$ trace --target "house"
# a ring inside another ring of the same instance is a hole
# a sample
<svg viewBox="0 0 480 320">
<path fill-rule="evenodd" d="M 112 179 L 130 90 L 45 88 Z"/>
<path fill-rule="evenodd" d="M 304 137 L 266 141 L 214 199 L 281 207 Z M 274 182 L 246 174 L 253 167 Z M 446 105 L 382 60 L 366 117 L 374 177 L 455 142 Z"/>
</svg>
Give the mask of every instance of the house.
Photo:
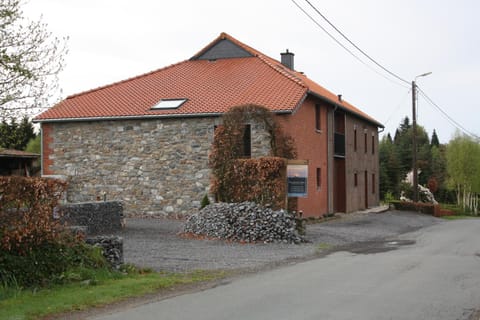
<svg viewBox="0 0 480 320">
<path fill-rule="evenodd" d="M 315 216 L 335 212 L 350 212 L 379 204 L 378 129 L 383 126 L 371 117 L 294 69 L 294 54 L 288 51 L 281 54 L 281 62 L 269 57 L 225 33 L 221 34 L 191 58 L 155 71 L 75 95 L 67 98 L 35 118 L 42 126 L 42 175 L 65 175 L 70 182 L 67 198 L 71 202 L 89 201 L 102 198 L 125 201 L 125 214 L 175 216 L 188 214 L 198 208 L 203 197 L 209 191 L 210 177 L 208 158 L 215 126 L 221 123 L 221 115 L 234 106 L 253 104 L 266 107 L 276 114 L 285 132 L 294 138 L 299 159 L 308 161 L 308 194 L 298 199 L 298 209 L 303 211 L 304 216 Z M 261 126 L 251 125 L 249 135 L 250 157 L 267 156 L 269 150 L 263 138 Z"/>
<path fill-rule="evenodd" d="M 22 151 L 18 150 L 8 149 L 0 149 L 0 175 L 5 176 L 16 175 L 29 177 L 38 174 L 39 168 L 39 162 L 40 156 L 39 154 Z"/>
</svg>

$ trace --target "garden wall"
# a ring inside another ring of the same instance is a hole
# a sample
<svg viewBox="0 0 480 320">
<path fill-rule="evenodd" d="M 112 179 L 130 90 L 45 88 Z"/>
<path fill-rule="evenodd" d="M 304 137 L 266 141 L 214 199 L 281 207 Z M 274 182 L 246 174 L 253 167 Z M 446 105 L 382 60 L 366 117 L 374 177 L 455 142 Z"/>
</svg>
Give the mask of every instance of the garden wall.
<svg viewBox="0 0 480 320">
<path fill-rule="evenodd" d="M 118 201 L 107 201 L 103 202 L 90 202 L 67 204 L 59 206 L 59 209 L 62 221 L 71 226 L 75 226 L 86 227 L 86 231 L 87 235 L 94 234 L 100 234 L 113 233 L 121 230 L 123 225 L 123 204 Z"/>
</svg>

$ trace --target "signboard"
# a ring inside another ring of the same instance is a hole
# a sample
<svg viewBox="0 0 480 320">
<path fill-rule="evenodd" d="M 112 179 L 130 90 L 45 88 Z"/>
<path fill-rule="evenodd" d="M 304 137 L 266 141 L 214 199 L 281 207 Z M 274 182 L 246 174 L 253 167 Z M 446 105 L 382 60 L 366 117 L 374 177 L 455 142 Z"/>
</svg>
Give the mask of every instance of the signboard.
<svg viewBox="0 0 480 320">
<path fill-rule="evenodd" d="M 288 197 L 306 197 L 308 192 L 307 186 L 308 184 L 308 165 L 306 161 L 303 163 L 287 163 L 287 193 Z"/>
</svg>

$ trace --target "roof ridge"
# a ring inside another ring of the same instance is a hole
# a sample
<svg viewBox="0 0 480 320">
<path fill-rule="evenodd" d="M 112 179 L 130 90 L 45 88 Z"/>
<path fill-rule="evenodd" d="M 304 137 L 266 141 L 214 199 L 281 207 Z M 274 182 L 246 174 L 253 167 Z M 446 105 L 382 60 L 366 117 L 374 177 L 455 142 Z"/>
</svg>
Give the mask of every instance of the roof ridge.
<svg viewBox="0 0 480 320">
<path fill-rule="evenodd" d="M 296 76 L 297 71 L 293 70 L 292 72 L 285 70 L 281 62 L 242 42 L 225 32 L 221 32 L 219 36 L 212 41 L 206 46 L 194 55 L 190 60 L 192 60 L 200 56 L 207 51 L 219 41 L 222 40 L 228 40 L 232 42 L 248 52 L 254 56 L 258 58 L 267 65 L 273 69 L 287 78 L 295 82 L 308 90 L 308 86 L 303 82 L 301 78 Z M 275 60 L 275 63 L 271 62 Z"/>
<path fill-rule="evenodd" d="M 221 31 L 220 35 L 204 47 L 189 59 L 193 60 L 197 58 L 203 54 L 215 45 L 218 41 L 223 40 L 228 40 L 235 44 L 246 51 L 254 56 L 257 56 L 261 54 L 259 51 L 249 46 L 235 38 L 227 33 Z"/>
<path fill-rule="evenodd" d="M 286 70 L 286 66 L 285 68 L 281 63 L 281 62 L 266 55 L 262 54 L 261 54 L 257 57 L 259 58 L 266 64 L 277 72 L 281 74 L 287 78 L 295 82 L 305 88 L 308 89 L 308 85 L 306 85 L 302 79 L 296 75 L 297 71 L 293 70 L 292 71 Z M 272 60 L 276 62 L 274 64 L 273 62 L 268 60 Z"/>
<path fill-rule="evenodd" d="M 150 71 L 139 75 L 122 80 L 118 81 L 91 89 L 74 94 L 68 96 L 64 99 L 66 100 L 78 97 L 84 95 L 88 94 L 105 89 L 107 88 L 116 86 L 125 83 L 133 81 L 140 78 L 146 77 L 151 75 L 165 70 L 187 62 L 188 62 L 188 60 L 184 60 L 179 62 L 168 65 L 162 68 Z"/>
</svg>

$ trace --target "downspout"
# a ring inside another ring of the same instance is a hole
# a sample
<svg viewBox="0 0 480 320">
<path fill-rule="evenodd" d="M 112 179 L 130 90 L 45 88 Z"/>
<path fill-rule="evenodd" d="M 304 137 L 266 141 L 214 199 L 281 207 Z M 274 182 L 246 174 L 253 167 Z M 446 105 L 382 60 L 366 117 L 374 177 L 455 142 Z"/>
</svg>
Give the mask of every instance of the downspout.
<svg viewBox="0 0 480 320">
<path fill-rule="evenodd" d="M 41 149 L 40 156 L 41 154 L 40 161 L 40 166 L 41 170 L 40 174 L 42 178 L 44 174 L 44 149 L 43 144 L 44 138 L 43 131 L 43 127 L 44 126 L 40 125 L 40 137 L 41 141 L 40 143 Z"/>
<path fill-rule="evenodd" d="M 339 106 L 335 103 L 333 111 L 330 118 L 331 126 L 332 130 L 328 130 L 328 140 L 327 147 L 328 159 L 327 163 L 328 167 L 328 196 L 327 194 L 328 200 L 328 210 L 329 214 L 334 213 L 333 198 L 333 182 L 334 178 L 333 161 L 334 140 L 335 120 L 335 113 Z"/>
</svg>

